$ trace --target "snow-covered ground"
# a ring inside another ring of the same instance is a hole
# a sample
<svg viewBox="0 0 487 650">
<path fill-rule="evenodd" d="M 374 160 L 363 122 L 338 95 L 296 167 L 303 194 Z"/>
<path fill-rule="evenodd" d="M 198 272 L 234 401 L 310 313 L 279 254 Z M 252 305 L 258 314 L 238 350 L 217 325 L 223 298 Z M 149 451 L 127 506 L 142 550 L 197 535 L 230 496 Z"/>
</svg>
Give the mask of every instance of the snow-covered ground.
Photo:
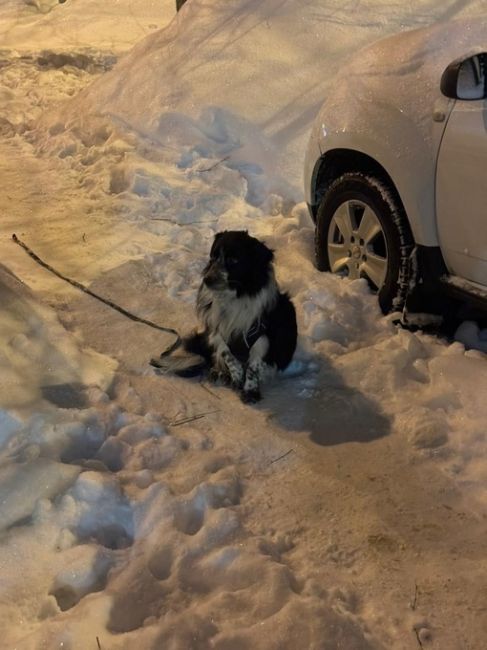
<svg viewBox="0 0 487 650">
<path fill-rule="evenodd" d="M 304 148 L 314 114 L 334 86 L 334 76 L 357 49 L 391 33 L 482 13 L 483 2 L 292 0 L 189 0 L 176 17 L 172 0 L 99 2 L 93 0 L 37 1 L 7 0 L 0 6 L 0 185 L 0 621 L 3 647 L 19 650 L 200 649 L 401 649 L 481 650 L 487 637 L 485 531 L 487 513 L 486 366 L 484 354 L 421 334 L 398 330 L 379 311 L 365 284 L 320 274 L 313 267 L 313 230 L 302 199 L 301 176 Z M 146 361 L 170 342 L 169 336 L 128 320 L 39 268 L 10 238 L 14 231 L 54 266 L 143 317 L 185 331 L 194 325 L 193 303 L 200 273 L 215 231 L 243 227 L 275 248 L 277 277 L 297 305 L 300 343 L 292 370 L 266 390 L 263 403 L 249 409 L 228 389 L 154 375 Z M 467 345 L 478 332 L 467 323 L 461 336 Z"/>
</svg>

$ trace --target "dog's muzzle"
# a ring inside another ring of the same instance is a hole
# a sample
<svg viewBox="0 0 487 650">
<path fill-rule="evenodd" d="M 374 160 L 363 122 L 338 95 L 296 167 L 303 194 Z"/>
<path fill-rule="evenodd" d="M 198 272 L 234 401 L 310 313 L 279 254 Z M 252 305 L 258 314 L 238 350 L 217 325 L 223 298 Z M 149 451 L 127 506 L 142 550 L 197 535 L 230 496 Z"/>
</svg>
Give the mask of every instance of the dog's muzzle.
<svg viewBox="0 0 487 650">
<path fill-rule="evenodd" d="M 205 269 L 203 276 L 203 281 L 206 286 L 211 289 L 222 289 L 227 288 L 227 282 L 226 273 L 223 272 L 219 264 L 215 263 L 210 263 Z"/>
</svg>

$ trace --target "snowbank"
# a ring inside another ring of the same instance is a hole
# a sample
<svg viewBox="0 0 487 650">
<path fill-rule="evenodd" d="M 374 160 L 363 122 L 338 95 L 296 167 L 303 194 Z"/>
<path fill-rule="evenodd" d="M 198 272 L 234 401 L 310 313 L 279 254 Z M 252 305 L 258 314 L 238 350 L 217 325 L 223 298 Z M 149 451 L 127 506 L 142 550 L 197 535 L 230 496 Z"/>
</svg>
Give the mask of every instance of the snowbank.
<svg viewBox="0 0 487 650">
<path fill-rule="evenodd" d="M 183 155 L 182 166 L 188 168 L 188 160 L 218 159 L 229 155 L 229 167 L 236 169 L 247 182 L 264 185 L 269 192 L 276 191 L 295 200 L 301 196 L 302 158 L 311 122 L 333 86 L 338 71 L 350 55 L 362 46 L 388 34 L 452 18 L 482 13 L 482 2 L 476 1 L 452 7 L 425 0 L 407 8 L 400 2 L 386 3 L 374 0 L 350 13 L 350 6 L 339 1 L 296 3 L 251 0 L 229 3 L 224 0 L 193 0 L 184 5 L 177 19 L 166 28 L 143 39 L 111 74 L 106 75 L 62 111 L 56 131 L 62 128 L 92 132 L 94 115 L 105 116 L 118 125 L 157 145 L 161 153 L 176 149 Z"/>
<path fill-rule="evenodd" d="M 175 2 L 171 0 L 126 0 L 101 4 L 96 0 L 70 0 L 62 4 L 56 0 L 7 0 L 0 4 L 0 40 L 1 46 L 0 85 L 0 135 L 10 135 L 31 128 L 36 120 L 54 103 L 71 98 L 90 81 L 113 66 L 118 58 L 144 36 L 166 25 L 175 17 Z"/>
<path fill-rule="evenodd" d="M 74 401 L 83 399 L 79 391 L 93 384 L 105 390 L 110 383 L 116 366 L 114 360 L 89 350 L 81 350 L 75 338 L 64 330 L 53 311 L 39 304 L 34 298 L 28 288 L 0 265 L 0 300 L 2 307 L 0 318 L 0 343 L 2 372 L 0 378 L 0 407 L 14 409 L 20 413 L 33 411 L 41 405 L 45 407 L 46 400 L 63 407 L 63 400 Z"/>
</svg>

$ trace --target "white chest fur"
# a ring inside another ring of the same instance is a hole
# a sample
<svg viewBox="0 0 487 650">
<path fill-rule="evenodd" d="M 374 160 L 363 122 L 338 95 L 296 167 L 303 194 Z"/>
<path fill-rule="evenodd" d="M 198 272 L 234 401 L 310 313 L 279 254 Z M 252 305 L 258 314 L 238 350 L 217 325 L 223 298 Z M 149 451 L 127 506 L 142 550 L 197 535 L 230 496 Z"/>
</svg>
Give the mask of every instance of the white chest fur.
<svg viewBox="0 0 487 650">
<path fill-rule="evenodd" d="M 197 305 L 198 314 L 205 328 L 212 333 L 219 333 L 227 344 L 232 335 L 246 334 L 252 326 L 261 316 L 263 312 L 273 307 L 278 297 L 277 284 L 272 280 L 258 293 L 254 296 L 247 296 L 237 297 L 235 290 L 213 291 L 204 285 L 200 288 Z"/>
</svg>

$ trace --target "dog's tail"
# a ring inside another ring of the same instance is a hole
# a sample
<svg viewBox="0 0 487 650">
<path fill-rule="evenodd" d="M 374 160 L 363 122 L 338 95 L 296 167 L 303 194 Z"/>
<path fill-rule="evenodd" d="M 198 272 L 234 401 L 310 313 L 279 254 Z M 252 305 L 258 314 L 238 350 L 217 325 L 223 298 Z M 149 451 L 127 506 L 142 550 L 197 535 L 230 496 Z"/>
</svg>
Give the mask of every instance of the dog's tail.
<svg viewBox="0 0 487 650">
<path fill-rule="evenodd" d="M 182 344 L 185 350 L 190 353 L 202 356 L 210 366 L 212 359 L 212 350 L 209 344 L 207 334 L 206 332 L 195 332 L 187 337 L 183 338 Z"/>
</svg>

